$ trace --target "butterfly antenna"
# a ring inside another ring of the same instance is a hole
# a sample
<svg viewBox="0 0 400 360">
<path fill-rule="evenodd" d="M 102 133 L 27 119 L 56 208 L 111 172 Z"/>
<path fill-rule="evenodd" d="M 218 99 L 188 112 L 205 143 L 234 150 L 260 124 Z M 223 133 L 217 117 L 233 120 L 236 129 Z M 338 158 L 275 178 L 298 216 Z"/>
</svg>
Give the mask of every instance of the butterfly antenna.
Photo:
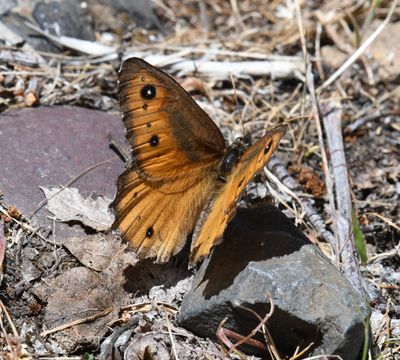
<svg viewBox="0 0 400 360">
<path fill-rule="evenodd" d="M 239 106 L 237 94 L 235 83 L 235 78 L 234 80 L 233 74 L 230 74 L 230 77 L 234 94 L 235 104 L 238 109 L 239 107 Z M 241 113 L 240 112 L 239 119 L 242 129 L 242 135 L 244 138 L 245 134 L 245 130 L 243 121 Z"/>
</svg>

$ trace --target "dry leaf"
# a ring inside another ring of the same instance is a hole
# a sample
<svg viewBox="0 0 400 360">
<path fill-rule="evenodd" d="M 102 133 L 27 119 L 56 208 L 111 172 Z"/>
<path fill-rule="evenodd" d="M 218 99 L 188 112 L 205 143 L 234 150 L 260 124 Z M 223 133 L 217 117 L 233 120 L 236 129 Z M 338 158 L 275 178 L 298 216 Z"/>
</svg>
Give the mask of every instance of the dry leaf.
<svg viewBox="0 0 400 360">
<path fill-rule="evenodd" d="M 89 227 L 99 231 L 104 231 L 110 228 L 114 220 L 114 218 L 108 208 L 111 200 L 103 196 L 90 197 L 85 199 L 79 193 L 78 189 L 74 188 L 48 187 L 39 187 L 43 191 L 48 202 L 47 205 L 48 210 L 54 214 L 58 220 L 65 222 L 72 221 L 78 221 Z"/>
<path fill-rule="evenodd" d="M 72 237 L 63 239 L 62 243 L 82 264 L 91 269 L 97 271 L 102 271 L 109 267 L 113 260 L 122 253 L 126 245 L 123 245 L 120 237 L 114 236 L 110 234 L 96 234 L 83 237 Z"/>
</svg>

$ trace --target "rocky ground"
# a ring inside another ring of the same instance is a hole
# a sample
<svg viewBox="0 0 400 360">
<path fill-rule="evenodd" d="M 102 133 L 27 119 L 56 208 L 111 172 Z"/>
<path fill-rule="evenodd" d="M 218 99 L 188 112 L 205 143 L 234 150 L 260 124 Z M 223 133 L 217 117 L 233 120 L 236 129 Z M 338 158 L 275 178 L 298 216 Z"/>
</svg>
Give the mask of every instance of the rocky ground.
<svg viewBox="0 0 400 360">
<path fill-rule="evenodd" d="M 395 2 L 343 2 L 257 1 L 155 2 L 118 0 L 111 5 L 105 1 L 43 1 L 7 0 L 0 3 L 0 194 L 1 198 L 0 257 L 2 264 L 0 341 L 2 358 L 136 358 L 251 358 L 255 356 L 293 359 L 312 355 L 308 342 L 286 352 L 279 348 L 283 336 L 275 333 L 274 313 L 265 322 L 272 335 L 256 337 L 250 345 L 258 355 L 244 354 L 232 349 L 221 331 L 217 342 L 213 336 L 198 336 L 177 322 L 182 302 L 203 271 L 188 270 L 183 256 L 164 266 L 140 261 L 115 235 L 106 232 L 113 219 L 107 208 L 115 193 L 115 182 L 125 165 L 112 147 L 109 135 L 118 143 L 124 142 L 124 129 L 119 117 L 117 71 L 123 58 L 141 56 L 174 76 L 218 124 L 228 142 L 247 133 L 257 140 L 270 126 L 285 121 L 290 126 L 273 161 L 248 189 L 240 206 L 264 205 L 272 200 L 308 237 L 343 274 L 327 264 L 318 285 L 334 277 L 366 289 L 371 310 L 371 349 L 359 358 L 400 359 L 399 197 L 400 193 L 399 80 L 400 5 Z M 295 281 L 289 276 L 277 283 L 292 299 L 290 313 L 307 322 L 312 311 L 309 298 L 298 297 L 293 285 Z M 314 291 L 304 289 L 318 277 L 319 266 L 306 277 L 302 272 L 310 253 L 304 247 L 290 251 L 300 279 L 304 296 Z M 341 206 L 339 197 L 348 186 L 354 220 L 343 243 L 337 221 Z M 331 124 L 342 128 L 344 152 L 331 146 L 338 138 Z M 221 285 L 220 298 L 236 292 L 214 276 L 214 289 Z M 272 252 L 272 274 L 286 258 Z M 280 297 L 273 296 L 276 318 L 284 313 Z M 348 239 L 355 239 L 357 251 L 351 251 Z M 342 298 L 352 297 L 354 290 L 342 291 Z M 340 159 L 335 163 L 337 153 L 345 155 L 346 167 Z M 260 320 L 267 315 L 264 308 L 257 308 Z M 246 332 L 237 337 L 228 336 L 233 342 L 242 340 Z M 228 249 L 222 256 L 235 259 Z M 343 187 L 343 177 L 342 168 L 348 168 Z M 264 239 L 256 232 L 251 239 Z M 303 237 L 296 232 L 291 234 L 298 240 Z M 327 177 L 327 164 L 332 175 Z"/>
</svg>

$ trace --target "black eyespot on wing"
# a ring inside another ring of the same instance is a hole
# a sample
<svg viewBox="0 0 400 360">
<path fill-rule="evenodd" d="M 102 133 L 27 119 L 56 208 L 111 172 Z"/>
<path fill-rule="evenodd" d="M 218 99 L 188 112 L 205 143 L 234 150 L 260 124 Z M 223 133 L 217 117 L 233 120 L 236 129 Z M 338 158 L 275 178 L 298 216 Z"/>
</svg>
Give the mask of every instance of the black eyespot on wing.
<svg viewBox="0 0 400 360">
<path fill-rule="evenodd" d="M 145 85 L 141 90 L 141 92 L 140 92 L 143 99 L 151 99 L 155 98 L 156 94 L 156 87 L 153 85 Z"/>
<path fill-rule="evenodd" d="M 151 123 L 147 123 L 146 125 L 148 129 L 149 128 L 152 126 Z"/>
<path fill-rule="evenodd" d="M 143 75 L 141 78 L 142 83 L 143 82 L 145 81 L 145 77 Z"/>
<path fill-rule="evenodd" d="M 151 238 L 153 236 L 154 232 L 154 231 L 153 227 L 149 227 L 146 232 L 146 236 L 147 238 Z"/>
<path fill-rule="evenodd" d="M 264 155 L 268 153 L 269 152 L 271 148 L 272 142 L 269 142 L 264 149 Z"/>
<path fill-rule="evenodd" d="M 151 138 L 149 144 L 150 142 L 150 146 L 154 147 L 158 145 L 159 143 L 159 137 L 157 135 L 153 135 Z"/>
</svg>

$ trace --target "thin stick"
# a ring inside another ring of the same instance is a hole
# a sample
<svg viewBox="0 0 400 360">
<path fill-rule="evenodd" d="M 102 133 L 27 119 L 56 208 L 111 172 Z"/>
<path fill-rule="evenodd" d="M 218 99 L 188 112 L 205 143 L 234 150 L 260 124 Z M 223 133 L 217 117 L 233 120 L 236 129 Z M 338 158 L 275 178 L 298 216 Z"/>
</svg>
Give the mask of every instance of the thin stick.
<svg viewBox="0 0 400 360">
<path fill-rule="evenodd" d="M 12 219 L 12 221 L 13 221 L 19 225 L 22 229 L 27 231 L 31 233 L 32 235 L 36 235 L 37 236 L 42 240 L 53 245 L 61 245 L 60 243 L 49 240 L 44 237 L 38 233 L 38 229 L 35 229 L 28 224 L 22 222 L 9 215 L 7 211 L 3 209 L 7 209 L 6 208 L 1 202 L 0 205 L 0 212 L 5 215 Z"/>
<path fill-rule="evenodd" d="M 352 215 L 353 215 L 349 177 L 347 169 L 342 132 L 342 126 L 341 122 L 342 116 L 342 111 L 341 104 L 334 100 L 323 103 L 323 111 L 324 115 L 323 120 L 328 145 L 330 152 L 331 167 L 334 179 L 337 209 L 335 213 L 332 213 L 336 220 L 336 226 L 338 243 L 341 250 L 339 254 L 341 267 L 352 284 L 361 294 L 365 293 L 358 261 L 352 224 Z"/>
<path fill-rule="evenodd" d="M 216 334 L 219 340 L 225 345 L 230 348 L 234 346 L 234 344 L 229 340 L 227 336 L 228 336 L 236 340 L 240 340 L 244 338 L 244 336 L 237 333 L 228 329 L 223 328 L 223 324 L 226 322 L 227 318 L 226 318 L 221 321 L 221 322 L 218 327 L 217 332 Z M 267 347 L 259 341 L 251 338 L 245 338 L 247 339 L 243 342 L 254 347 L 258 348 L 262 350 L 267 350 Z M 240 350 L 234 349 L 233 349 L 236 353 Z"/>
<path fill-rule="evenodd" d="M 45 331 L 40 334 L 43 338 L 50 334 L 67 329 L 74 326 L 87 322 L 90 322 L 95 320 L 98 318 L 108 315 L 113 309 L 113 307 L 109 307 L 98 313 L 94 315 L 85 318 L 79 319 L 76 320 L 71 322 Z"/>
<path fill-rule="evenodd" d="M 312 103 L 313 113 L 318 134 L 318 138 L 320 146 L 323 168 L 325 176 L 325 181 L 326 185 L 333 224 L 334 231 L 335 235 L 335 246 L 334 247 L 336 254 L 337 265 L 339 265 L 339 243 L 337 235 L 337 222 L 335 217 L 336 211 L 333 192 L 333 183 L 332 181 L 324 143 L 321 122 L 320 111 L 316 96 L 315 91 L 313 76 L 311 69 L 311 65 L 309 65 L 306 72 L 306 79 L 311 101 Z"/>
</svg>

